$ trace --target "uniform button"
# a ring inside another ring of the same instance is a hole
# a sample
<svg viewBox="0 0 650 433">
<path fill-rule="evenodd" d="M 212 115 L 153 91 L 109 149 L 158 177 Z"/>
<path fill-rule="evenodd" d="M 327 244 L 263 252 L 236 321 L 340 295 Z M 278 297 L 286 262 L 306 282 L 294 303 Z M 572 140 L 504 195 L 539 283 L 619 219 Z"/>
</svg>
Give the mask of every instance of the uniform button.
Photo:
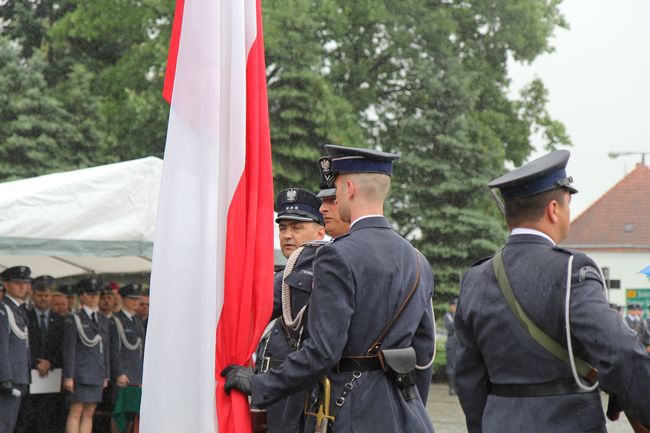
<svg viewBox="0 0 650 433">
<path fill-rule="evenodd" d="M 278 329 L 274 329 L 273 331 L 275 335 L 276 333 L 276 336 L 279 332 L 279 330 Z"/>
<path fill-rule="evenodd" d="M 301 282 L 299 282 L 298 285 L 300 287 L 302 287 L 303 283 Z"/>
</svg>

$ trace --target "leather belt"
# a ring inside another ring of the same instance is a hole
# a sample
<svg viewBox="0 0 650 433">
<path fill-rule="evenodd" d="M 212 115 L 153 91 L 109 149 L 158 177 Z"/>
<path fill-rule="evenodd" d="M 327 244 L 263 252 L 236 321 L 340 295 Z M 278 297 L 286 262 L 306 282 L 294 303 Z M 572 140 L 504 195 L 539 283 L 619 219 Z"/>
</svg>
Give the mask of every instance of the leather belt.
<svg viewBox="0 0 650 433">
<path fill-rule="evenodd" d="M 342 356 L 334 369 L 334 372 L 360 372 L 374 370 L 383 370 L 379 357 L 376 355 L 372 356 Z"/>
<path fill-rule="evenodd" d="M 260 364 L 259 373 L 264 373 L 268 371 L 270 369 L 274 369 L 278 368 L 282 365 L 284 360 L 275 359 L 268 357 L 262 357 L 261 363 Z"/>
<path fill-rule="evenodd" d="M 578 387 L 573 378 L 564 378 L 549 382 L 534 384 L 500 384 L 490 383 L 490 394 L 503 397 L 534 397 L 560 395 L 576 394 L 588 392 Z"/>
</svg>

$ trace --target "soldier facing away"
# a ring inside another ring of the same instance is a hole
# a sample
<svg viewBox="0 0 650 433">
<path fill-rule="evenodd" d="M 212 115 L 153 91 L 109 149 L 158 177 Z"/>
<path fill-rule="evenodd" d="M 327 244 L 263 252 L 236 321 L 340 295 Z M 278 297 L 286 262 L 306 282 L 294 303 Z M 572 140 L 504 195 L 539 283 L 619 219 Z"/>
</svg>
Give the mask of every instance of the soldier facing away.
<svg viewBox="0 0 650 433">
<path fill-rule="evenodd" d="M 383 204 L 388 193 L 393 162 L 398 155 L 370 150 L 326 145 L 326 149 L 332 158 L 338 208 L 344 221 L 351 222 L 350 232 L 319 248 L 314 265 L 314 285 L 312 289 L 307 325 L 310 335 L 298 351 L 291 353 L 279 368 L 260 375 L 255 375 L 243 366 L 229 366 L 221 373 L 226 377 L 225 392 L 235 389 L 251 395 L 253 407 L 265 407 L 287 395 L 321 382 L 324 393 L 331 396 L 331 404 L 320 401 L 321 420 L 330 423 L 333 432 L 414 433 L 434 432 L 425 409 L 430 383 L 434 339 L 432 309 L 433 275 L 425 257 L 394 231 L 383 215 Z M 404 367 L 395 369 L 395 361 Z"/>
<path fill-rule="evenodd" d="M 604 278 L 596 263 L 584 254 L 563 249 L 557 245 L 569 235 L 571 195 L 577 192 L 565 170 L 569 156 L 569 151 L 555 151 L 531 162 L 491 182 L 488 186 L 500 189 L 505 205 L 505 217 L 511 233 L 503 249 L 493 257 L 481 260 L 469 269 L 462 280 L 455 321 L 458 344 L 455 367 L 456 388 L 465 416 L 469 433 L 570 432 L 607 432 L 598 387 L 615 396 L 628 415 L 650 425 L 650 359 L 616 311 L 610 308 L 604 292 Z"/>
</svg>

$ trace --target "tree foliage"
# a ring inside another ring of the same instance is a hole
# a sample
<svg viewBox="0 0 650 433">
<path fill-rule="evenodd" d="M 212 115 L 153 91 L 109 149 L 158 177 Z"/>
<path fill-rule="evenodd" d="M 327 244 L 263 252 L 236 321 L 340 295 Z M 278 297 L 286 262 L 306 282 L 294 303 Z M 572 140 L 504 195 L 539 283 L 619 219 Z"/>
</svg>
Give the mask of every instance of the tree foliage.
<svg viewBox="0 0 650 433">
<path fill-rule="evenodd" d="M 529 62 L 552 49 L 549 40 L 555 28 L 567 25 L 558 9 L 561 0 L 263 0 L 275 190 L 298 186 L 316 190 L 318 181 L 316 161 L 326 143 L 371 147 L 403 154 L 396 167 L 388 210 L 397 230 L 415 243 L 432 263 L 437 279 L 437 292 L 446 298 L 456 293 L 460 274 L 471 262 L 494 251 L 505 238 L 505 229 L 484 185 L 508 166 L 523 163 L 532 150 L 531 135 L 541 136 L 549 149 L 571 142 L 563 125 L 546 112 L 548 94 L 541 80 L 533 80 L 516 98 L 511 95 L 507 59 Z M 0 177 L 5 179 L 150 155 L 162 156 L 169 108 L 160 96 L 173 11 L 174 0 L 0 0 L 0 158 Z"/>
</svg>

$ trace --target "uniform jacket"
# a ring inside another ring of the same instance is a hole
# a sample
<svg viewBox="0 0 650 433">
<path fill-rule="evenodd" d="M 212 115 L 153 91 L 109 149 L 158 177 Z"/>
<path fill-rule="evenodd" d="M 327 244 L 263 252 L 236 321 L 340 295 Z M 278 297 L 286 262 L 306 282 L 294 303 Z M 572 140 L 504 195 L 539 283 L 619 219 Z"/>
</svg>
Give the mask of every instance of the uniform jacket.
<svg viewBox="0 0 650 433">
<path fill-rule="evenodd" d="M 502 294 L 494 273 L 492 258 L 470 268 L 463 279 L 455 320 L 458 348 L 456 353 L 455 374 L 456 389 L 466 418 L 469 433 L 550 432 L 606 432 L 600 397 L 597 392 L 541 397 L 505 397 L 490 395 L 490 384 L 537 384 L 572 377 L 571 368 L 542 348 L 527 332 L 511 312 Z M 545 237 L 529 234 L 510 236 L 503 251 L 503 258 L 507 275 L 517 299 L 532 321 L 559 343 L 566 347 L 564 311 L 568 261 L 570 254 L 574 255 L 571 276 L 570 324 L 574 353 L 598 370 L 601 388 L 618 396 L 621 405 L 646 424 L 650 424 L 650 400 L 644 396 L 650 395 L 650 359 L 617 312 L 609 307 L 596 264 L 586 255 L 555 247 Z"/>
<path fill-rule="evenodd" d="M 111 377 L 114 379 L 123 374 L 127 375 L 130 385 L 142 384 L 143 357 L 145 332 L 143 323 L 141 319 L 134 315 L 131 320 L 121 309 L 109 319 L 110 339 L 110 343 L 111 347 L 110 351 Z M 130 345 L 134 345 L 139 337 L 141 339 L 141 343 L 137 349 L 131 350 L 122 343 L 116 325 L 115 320 L 119 320 L 123 326 L 125 337 Z"/>
<path fill-rule="evenodd" d="M 290 330 L 282 323 L 282 272 L 279 272 L 280 278 L 274 278 L 274 298 L 278 305 L 273 308 L 277 315 L 267 339 L 263 339 L 258 350 L 258 355 L 256 365 L 261 366 L 264 357 L 276 362 L 283 361 L 289 354 L 297 349 L 297 344 L 307 338 L 308 334 L 306 329 L 307 315 L 303 316 L 303 332 Z M 290 286 L 291 312 L 293 318 L 308 303 L 312 288 L 314 259 L 319 246 L 324 245 L 321 241 L 306 244 L 289 275 L 287 275 L 286 282 Z M 307 391 L 303 390 L 278 401 L 267 407 L 268 433 L 290 433 L 302 431 L 304 426 L 303 413 Z"/>
<path fill-rule="evenodd" d="M 29 364 L 30 360 L 29 351 L 28 340 L 23 340 L 17 337 L 11 330 L 5 305 L 12 310 L 17 325 L 19 329 L 24 330 L 28 328 L 25 310 L 15 305 L 6 295 L 1 303 L 0 301 L 0 381 L 11 381 L 16 384 L 27 385 L 30 381 L 30 371 Z"/>
<path fill-rule="evenodd" d="M 50 310 L 47 321 L 47 331 L 44 336 L 40 327 L 40 317 L 38 319 L 36 309 L 26 311 L 29 323 L 30 352 L 31 356 L 31 368 L 35 368 L 38 363 L 38 359 L 45 359 L 49 361 L 53 368 L 62 368 L 63 332 L 64 319 L 58 314 Z"/>
<path fill-rule="evenodd" d="M 79 384 L 99 386 L 103 384 L 104 380 L 109 378 L 109 340 L 108 319 L 100 313 L 96 313 L 97 323 L 93 322 L 91 318 L 81 307 L 78 312 L 67 315 L 65 319 L 64 330 L 63 373 L 64 378 L 72 378 Z M 97 335 L 102 336 L 102 344 L 91 347 L 87 347 L 82 341 L 78 334 L 73 314 L 79 315 L 83 330 L 88 338 L 92 339 Z"/>
<path fill-rule="evenodd" d="M 413 346 L 416 350 L 418 365 L 427 365 L 433 356 L 434 338 L 431 302 L 433 287 L 433 275 L 426 259 L 394 231 L 384 217 L 369 217 L 355 222 L 349 233 L 318 249 L 314 266 L 314 285 L 310 299 L 307 325 L 309 336 L 299 350 L 290 354 L 280 368 L 252 378 L 252 405 L 263 408 L 283 397 L 316 384 L 323 376 L 328 375 L 332 382 L 332 402 L 340 395 L 344 384 L 352 379 L 352 372 L 336 372 L 334 368 L 342 356 L 365 355 L 369 348 L 392 318 L 416 280 L 416 253 L 419 257 L 420 278 L 417 290 L 400 318 L 383 341 L 383 349 Z M 405 401 L 400 391 L 383 371 L 377 370 L 363 372 L 341 408 L 333 427 L 333 432 L 407 432 L 411 433 L 432 432 L 433 428 L 425 409 L 431 376 L 431 367 L 417 372 L 417 390 L 415 399 Z"/>
</svg>

